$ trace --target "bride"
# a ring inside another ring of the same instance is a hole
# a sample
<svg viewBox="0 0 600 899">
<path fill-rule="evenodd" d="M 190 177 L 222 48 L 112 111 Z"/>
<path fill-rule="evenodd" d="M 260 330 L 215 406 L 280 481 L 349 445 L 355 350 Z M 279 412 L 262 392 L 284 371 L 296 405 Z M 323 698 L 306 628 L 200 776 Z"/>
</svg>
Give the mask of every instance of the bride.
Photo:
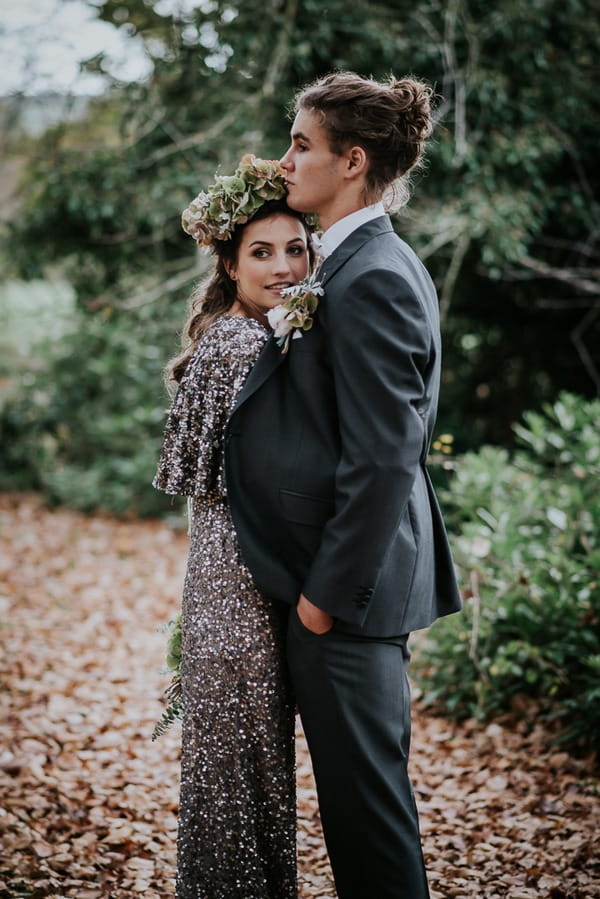
<svg viewBox="0 0 600 899">
<path fill-rule="evenodd" d="M 223 463 L 224 429 L 236 398 L 269 335 L 266 313 L 283 302 L 281 292 L 306 277 L 312 258 L 304 216 L 286 207 L 284 173 L 277 163 L 245 156 L 233 177 L 219 177 L 183 214 L 184 229 L 202 246 L 210 247 L 217 260 L 209 283 L 192 298 L 191 315 L 185 329 L 186 348 L 170 365 L 170 377 L 178 386 L 166 426 L 163 447 L 154 486 L 167 493 L 190 497 L 191 512 L 190 547 L 182 603 L 182 650 L 181 673 L 183 707 L 182 751 L 177 872 L 177 899 L 293 899 L 296 895 L 296 818 L 294 752 L 294 705 L 287 682 L 283 645 L 287 607 L 271 602 L 258 591 L 242 559 L 228 505 Z"/>
</svg>

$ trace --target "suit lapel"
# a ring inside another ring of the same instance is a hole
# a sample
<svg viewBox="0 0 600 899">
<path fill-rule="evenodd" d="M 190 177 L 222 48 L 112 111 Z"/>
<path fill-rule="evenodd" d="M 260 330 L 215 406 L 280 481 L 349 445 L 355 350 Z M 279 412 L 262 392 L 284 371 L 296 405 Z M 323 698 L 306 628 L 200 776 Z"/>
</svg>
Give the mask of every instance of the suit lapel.
<svg viewBox="0 0 600 899">
<path fill-rule="evenodd" d="M 370 221 L 358 228 L 347 237 L 321 265 L 317 278 L 324 286 L 339 270 L 364 244 L 386 232 L 394 232 L 389 216 L 384 215 Z"/>
<path fill-rule="evenodd" d="M 258 390 L 271 375 L 276 370 L 286 357 L 278 346 L 274 337 L 270 336 L 238 396 L 231 414 L 232 416 L 237 410 L 252 394 Z"/>
<path fill-rule="evenodd" d="M 372 220 L 361 226 L 349 235 L 335 251 L 328 258 L 324 260 L 317 272 L 317 278 L 324 286 L 339 269 L 366 243 L 384 233 L 393 231 L 390 218 L 386 215 Z M 231 418 L 245 401 L 262 386 L 287 357 L 282 352 L 272 335 L 267 342 L 257 361 L 253 367 L 237 399 L 231 414 Z M 291 346 L 289 352 L 294 352 Z"/>
</svg>

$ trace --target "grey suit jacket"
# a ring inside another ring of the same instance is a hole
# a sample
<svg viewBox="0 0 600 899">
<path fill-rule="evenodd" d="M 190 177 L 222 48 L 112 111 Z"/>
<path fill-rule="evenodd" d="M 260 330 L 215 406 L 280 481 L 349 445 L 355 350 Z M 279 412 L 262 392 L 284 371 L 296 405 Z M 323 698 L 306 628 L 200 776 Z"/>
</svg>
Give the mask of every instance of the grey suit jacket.
<svg viewBox="0 0 600 899">
<path fill-rule="evenodd" d="M 268 596 L 294 605 L 303 591 L 310 601 L 335 617 L 338 629 L 375 636 L 403 635 L 461 607 L 444 525 L 426 468 L 426 460 L 435 420 L 440 378 L 440 341 L 437 296 L 429 275 L 414 253 L 394 232 L 387 215 L 371 221 L 354 231 L 323 264 L 319 277 L 325 289 L 311 330 L 292 342 L 285 356 L 271 337 L 241 391 L 229 422 L 226 440 L 226 479 L 230 506 L 244 558 L 259 588 Z"/>
</svg>

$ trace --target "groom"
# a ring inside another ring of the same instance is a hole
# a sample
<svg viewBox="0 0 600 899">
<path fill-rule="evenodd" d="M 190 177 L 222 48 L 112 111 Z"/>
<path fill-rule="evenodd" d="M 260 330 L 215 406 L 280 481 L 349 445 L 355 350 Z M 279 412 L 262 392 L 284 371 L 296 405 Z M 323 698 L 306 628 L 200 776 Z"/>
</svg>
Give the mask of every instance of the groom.
<svg viewBox="0 0 600 899">
<path fill-rule="evenodd" d="M 317 276 L 324 289 L 311 329 L 291 341 L 285 355 L 274 339 L 269 340 L 236 404 L 227 429 L 226 471 L 230 504 L 242 551 L 259 588 L 268 596 L 292 605 L 288 633 L 288 660 L 314 768 L 323 826 L 339 899 L 425 899 L 429 895 L 420 843 L 417 813 L 407 769 L 410 735 L 410 703 L 406 676 L 408 634 L 461 607 L 442 519 L 425 466 L 436 414 L 440 375 L 440 342 L 437 298 L 430 277 L 411 249 L 397 237 L 380 200 L 393 181 L 418 163 L 432 126 L 427 87 L 410 79 L 380 84 L 343 71 L 321 79 L 298 94 L 289 150 L 281 161 L 287 175 L 288 203 L 295 210 L 319 214 L 323 260 Z"/>
</svg>

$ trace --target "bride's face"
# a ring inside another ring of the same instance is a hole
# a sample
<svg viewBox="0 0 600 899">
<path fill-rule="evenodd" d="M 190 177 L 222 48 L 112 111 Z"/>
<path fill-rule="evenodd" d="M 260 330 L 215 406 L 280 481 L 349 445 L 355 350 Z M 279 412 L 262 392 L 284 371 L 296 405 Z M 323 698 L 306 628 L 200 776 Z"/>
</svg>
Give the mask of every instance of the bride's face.
<svg viewBox="0 0 600 899">
<path fill-rule="evenodd" d="M 308 274 L 309 260 L 306 232 L 301 222 L 293 216 L 281 213 L 251 223 L 245 227 L 240 244 L 236 264 L 229 269 L 230 276 L 236 281 L 238 298 L 266 311 L 282 302 L 281 290 L 296 284 Z"/>
</svg>

